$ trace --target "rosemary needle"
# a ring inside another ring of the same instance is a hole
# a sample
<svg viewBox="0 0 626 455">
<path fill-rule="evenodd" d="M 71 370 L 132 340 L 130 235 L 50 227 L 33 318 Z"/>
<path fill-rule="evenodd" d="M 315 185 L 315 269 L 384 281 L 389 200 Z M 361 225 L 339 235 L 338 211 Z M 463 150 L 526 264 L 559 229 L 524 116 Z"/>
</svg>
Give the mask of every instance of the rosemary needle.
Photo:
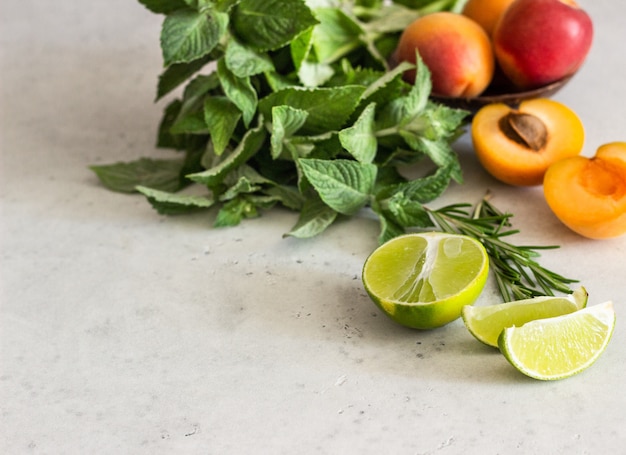
<svg viewBox="0 0 626 455">
<path fill-rule="evenodd" d="M 437 209 L 426 209 L 436 227 L 445 232 L 463 234 L 479 240 L 488 252 L 498 288 L 504 301 L 519 300 L 544 295 L 554 295 L 555 291 L 566 293 L 572 293 L 569 284 L 577 282 L 545 268 L 535 260 L 540 256 L 539 250 L 554 249 L 559 246 L 517 246 L 502 239 L 520 232 L 511 228 L 512 214 L 500 212 L 489 200 L 490 196 L 488 193 L 480 202 L 473 207 L 469 204 L 453 204 Z"/>
</svg>

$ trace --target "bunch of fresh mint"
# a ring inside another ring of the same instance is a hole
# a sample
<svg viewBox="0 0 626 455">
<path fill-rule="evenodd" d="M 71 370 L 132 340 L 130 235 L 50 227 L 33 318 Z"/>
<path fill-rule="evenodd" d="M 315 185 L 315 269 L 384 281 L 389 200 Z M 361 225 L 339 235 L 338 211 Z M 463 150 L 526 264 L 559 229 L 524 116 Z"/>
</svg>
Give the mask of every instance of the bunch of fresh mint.
<svg viewBox="0 0 626 455">
<path fill-rule="evenodd" d="M 321 233 L 340 216 L 351 216 L 367 205 L 381 220 L 380 242 L 397 235 L 410 227 L 433 225 L 423 205 L 439 196 L 452 180 L 462 182 L 461 168 L 451 145 L 465 124 L 467 113 L 430 101 L 430 73 L 418 58 L 416 83 L 408 84 L 401 76 L 411 65 L 404 63 L 391 69 L 388 62 L 402 30 L 423 12 L 458 8 L 458 1 L 398 0 L 394 2 L 369 0 L 139 0 L 152 12 L 164 15 L 160 39 L 165 68 L 158 80 L 157 101 L 181 87 L 180 96 L 167 104 L 159 129 L 157 147 L 172 148 L 177 155 L 168 160 L 143 158 L 136 161 L 91 167 L 105 186 L 116 191 L 142 193 L 160 214 L 178 214 L 217 207 L 216 226 L 231 226 L 277 204 L 300 212 L 299 219 L 287 235 L 306 238 Z M 424 177 L 410 180 L 402 176 L 399 168 L 421 162 Z M 179 191 L 193 184 L 197 191 Z"/>
</svg>

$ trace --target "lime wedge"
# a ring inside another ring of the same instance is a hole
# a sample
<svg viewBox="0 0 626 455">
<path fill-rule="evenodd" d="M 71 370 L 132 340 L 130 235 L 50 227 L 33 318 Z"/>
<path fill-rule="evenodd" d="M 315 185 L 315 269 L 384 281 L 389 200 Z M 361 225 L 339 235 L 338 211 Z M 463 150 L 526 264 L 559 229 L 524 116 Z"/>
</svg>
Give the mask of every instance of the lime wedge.
<svg viewBox="0 0 626 455">
<path fill-rule="evenodd" d="M 481 293 L 488 275 L 489 263 L 487 252 L 479 241 L 467 236 L 435 232 L 402 235 L 390 240 L 379 247 L 368 257 L 363 268 L 362 279 L 366 290 L 371 298 L 380 309 L 393 320 L 405 326 L 422 329 L 428 329 L 438 327 L 457 319 L 461 314 L 462 307 L 473 303 Z"/>
<path fill-rule="evenodd" d="M 466 327 L 473 336 L 483 343 L 498 348 L 498 338 L 503 329 L 514 326 L 518 327 L 533 320 L 553 317 L 571 313 L 585 307 L 587 302 L 588 294 L 585 288 L 581 287 L 568 296 L 560 297 L 544 296 L 487 306 L 465 306 L 462 311 L 462 317 Z"/>
<path fill-rule="evenodd" d="M 501 351 L 505 357 L 517 370 L 530 377 L 541 380 L 554 380 L 566 378 L 581 372 L 595 362 L 605 349 L 611 337 L 615 323 L 615 314 L 611 301 L 565 315 L 551 318 L 532 321 L 520 327 L 511 327 L 504 329 L 499 338 L 498 343 Z"/>
</svg>

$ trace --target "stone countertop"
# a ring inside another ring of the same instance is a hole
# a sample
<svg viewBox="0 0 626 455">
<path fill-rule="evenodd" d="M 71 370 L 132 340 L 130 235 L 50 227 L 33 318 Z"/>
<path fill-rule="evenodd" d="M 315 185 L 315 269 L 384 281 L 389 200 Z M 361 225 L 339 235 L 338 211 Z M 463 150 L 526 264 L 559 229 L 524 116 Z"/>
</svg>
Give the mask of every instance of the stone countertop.
<svg viewBox="0 0 626 455">
<path fill-rule="evenodd" d="M 279 209 L 230 229 L 212 229 L 213 214 L 162 218 L 142 198 L 105 191 L 87 166 L 146 157 L 172 156 L 153 147 L 163 103 L 154 103 L 156 79 L 162 68 L 158 42 L 161 19 L 131 0 L 101 2 L 6 0 L 0 6 L 0 242 L 0 452 L 7 454 L 357 454 L 382 453 L 407 454 L 599 454 L 623 452 L 626 442 L 626 330 L 621 320 L 626 316 L 626 237 L 602 241 L 585 240 L 566 229 L 551 215 L 539 188 L 516 189 L 497 183 L 479 167 L 466 136 L 456 144 L 464 168 L 466 184 L 452 187 L 437 203 L 476 201 L 490 188 L 499 209 L 513 212 L 517 244 L 562 245 L 541 255 L 544 265 L 583 282 L 590 294 L 590 305 L 613 299 L 619 323 L 604 355 L 588 371 L 563 381 L 539 382 L 520 375 L 496 352 L 476 342 L 458 320 L 436 331 L 414 331 L 399 327 L 382 315 L 366 296 L 360 281 L 361 264 L 376 245 L 377 223 L 365 215 L 334 225 L 320 237 L 305 241 L 281 237 L 296 221 L 296 215 Z M 575 109 L 586 126 L 585 156 L 607 141 L 625 140 L 626 98 L 623 19 L 626 6 L 617 2 L 582 1 L 597 26 L 594 46 L 583 69 L 555 98 Z M 495 304 L 499 299 L 491 282 L 476 304 Z"/>
</svg>

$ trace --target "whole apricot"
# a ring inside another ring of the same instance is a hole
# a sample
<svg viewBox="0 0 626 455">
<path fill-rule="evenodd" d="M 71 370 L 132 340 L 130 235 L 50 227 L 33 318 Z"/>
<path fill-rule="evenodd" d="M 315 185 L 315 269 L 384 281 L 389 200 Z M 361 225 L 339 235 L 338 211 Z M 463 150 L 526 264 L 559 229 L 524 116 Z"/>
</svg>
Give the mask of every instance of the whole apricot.
<svg viewBox="0 0 626 455">
<path fill-rule="evenodd" d="M 546 171 L 551 164 L 561 159 L 580 154 L 584 143 L 584 129 L 581 121 L 574 111 L 563 104 L 547 98 L 538 98 L 522 102 L 517 109 L 501 103 L 486 105 L 477 112 L 472 121 L 471 130 L 472 140 L 477 157 L 484 168 L 497 179 L 510 185 L 529 186 L 541 184 Z"/>
<path fill-rule="evenodd" d="M 496 24 L 502 15 L 514 0 L 468 0 L 463 8 L 462 13 L 482 26 L 489 36 L 492 36 Z"/>
<path fill-rule="evenodd" d="M 583 63 L 591 47 L 593 35 L 593 26 L 590 16 L 572 0 L 515 0 L 504 13 L 497 23 L 493 33 L 493 42 L 496 59 L 503 71 L 518 89 L 529 89 L 545 85 L 574 74 Z"/>
<path fill-rule="evenodd" d="M 495 60 L 490 39 L 482 27 L 472 20 L 462 15 L 449 12 L 437 12 L 420 17 L 409 25 L 402 33 L 394 57 L 398 63 L 404 61 L 416 63 L 416 50 L 431 73 L 432 87 L 432 94 L 455 97 L 474 97 L 483 92 L 489 84 L 493 76 Z M 412 83 L 415 79 L 415 70 L 409 70 L 404 75 L 405 81 Z"/>
<path fill-rule="evenodd" d="M 594 157 L 588 158 L 583 156 L 571 157 L 557 162 L 549 167 L 544 179 L 544 193 L 547 203 L 557 218 L 572 230 L 585 237 L 597 239 L 615 237 L 626 233 L 626 142 L 612 142 L 599 147 Z"/>
</svg>

